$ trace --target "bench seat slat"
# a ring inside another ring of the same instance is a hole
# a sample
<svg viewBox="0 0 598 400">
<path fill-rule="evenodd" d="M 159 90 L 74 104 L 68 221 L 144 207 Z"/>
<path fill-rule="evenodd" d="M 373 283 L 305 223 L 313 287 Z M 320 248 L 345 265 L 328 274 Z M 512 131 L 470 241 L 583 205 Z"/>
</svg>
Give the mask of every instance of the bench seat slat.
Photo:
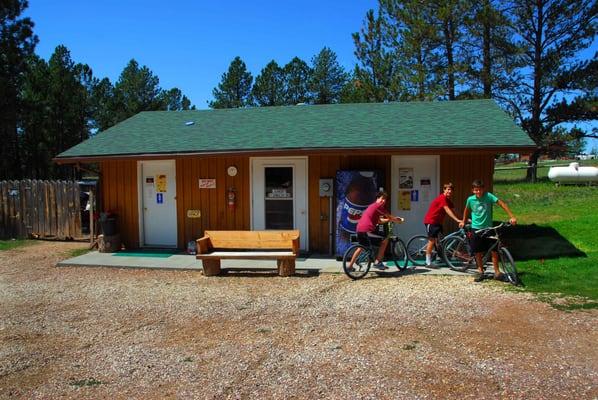
<svg viewBox="0 0 598 400">
<path fill-rule="evenodd" d="M 292 258 L 296 258 L 296 254 L 292 252 L 288 251 L 260 251 L 248 252 L 220 251 L 216 251 L 208 254 L 197 254 L 196 258 L 199 259 L 275 259 Z"/>
</svg>

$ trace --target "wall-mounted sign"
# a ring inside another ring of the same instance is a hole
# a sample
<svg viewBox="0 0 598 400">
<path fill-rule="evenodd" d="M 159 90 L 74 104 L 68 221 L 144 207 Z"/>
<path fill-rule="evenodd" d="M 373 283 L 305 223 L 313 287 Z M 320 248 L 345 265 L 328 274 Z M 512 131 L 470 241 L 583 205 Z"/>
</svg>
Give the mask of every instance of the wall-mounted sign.
<svg viewBox="0 0 598 400">
<path fill-rule="evenodd" d="M 163 204 L 164 202 L 164 200 L 163 193 L 157 193 L 156 196 L 156 203 L 159 204 Z"/>
<path fill-rule="evenodd" d="M 413 168 L 399 168 L 399 188 L 402 189 L 412 189 L 413 187 Z"/>
<path fill-rule="evenodd" d="M 190 218 L 199 218 L 201 217 L 201 213 L 200 210 L 188 210 L 187 213 L 187 217 Z"/>
<path fill-rule="evenodd" d="M 199 188 L 202 189 L 215 189 L 216 187 L 216 179 L 210 178 L 200 178 L 199 181 Z"/>
<path fill-rule="evenodd" d="M 162 174 L 156 176 L 156 183 L 155 181 L 156 192 L 160 193 L 164 193 L 167 192 L 167 176 Z"/>
<path fill-rule="evenodd" d="M 418 190 L 412 190 L 411 192 L 411 196 L 410 200 L 413 202 L 415 202 L 419 201 L 419 194 Z"/>
<path fill-rule="evenodd" d="M 411 210 L 411 191 L 406 190 L 408 191 L 400 191 L 399 194 L 399 200 L 398 198 L 399 204 L 399 209 L 402 210 L 406 211 Z"/>
</svg>

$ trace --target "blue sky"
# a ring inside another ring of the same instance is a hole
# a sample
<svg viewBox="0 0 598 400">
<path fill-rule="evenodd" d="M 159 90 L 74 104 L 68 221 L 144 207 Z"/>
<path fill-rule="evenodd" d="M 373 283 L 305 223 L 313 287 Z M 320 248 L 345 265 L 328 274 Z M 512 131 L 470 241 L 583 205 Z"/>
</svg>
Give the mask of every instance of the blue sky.
<svg viewBox="0 0 598 400">
<path fill-rule="evenodd" d="M 65 45 L 70 51 L 73 61 L 88 64 L 97 78 L 107 77 L 114 83 L 131 58 L 148 67 L 159 77 L 161 88 L 168 89 L 178 86 L 197 108 L 204 109 L 212 98 L 212 92 L 235 56 L 240 56 L 255 77 L 272 58 L 282 66 L 296 56 L 308 62 L 326 45 L 338 55 L 338 60 L 345 69 L 351 70 L 356 62 L 351 34 L 361 29 L 367 10 L 377 8 L 377 0 L 330 0 L 276 1 L 256 0 L 246 1 L 230 0 L 226 2 L 198 0 L 184 0 L 173 2 L 150 0 L 76 0 L 29 0 L 29 7 L 24 14 L 32 18 L 39 41 L 36 53 L 47 60 L 59 44 Z M 589 140 L 588 151 L 598 146 L 598 140 Z M 596 43 L 584 53 L 591 54 L 598 49 Z"/>
<path fill-rule="evenodd" d="M 134 57 L 140 64 L 148 66 L 160 79 L 160 86 L 166 89 L 178 86 L 198 108 L 207 108 L 207 101 L 212 100 L 212 90 L 218 83 L 234 57 L 240 56 L 255 77 L 266 64 L 273 59 L 283 66 L 296 55 L 307 62 L 326 45 L 336 52 L 339 61 L 346 69 L 352 69 L 356 61 L 351 34 L 361 28 L 367 10 L 376 7 L 377 0 L 321 1 L 308 0 L 298 1 L 235 0 L 224 2 L 199 0 L 173 2 L 149 0 L 52 1 L 30 0 L 26 15 L 31 17 L 35 24 L 34 32 L 40 37 L 36 53 L 47 60 L 58 45 L 63 44 L 70 50 L 74 61 L 89 64 L 97 78 L 108 77 L 114 83 L 129 60 Z"/>
</svg>

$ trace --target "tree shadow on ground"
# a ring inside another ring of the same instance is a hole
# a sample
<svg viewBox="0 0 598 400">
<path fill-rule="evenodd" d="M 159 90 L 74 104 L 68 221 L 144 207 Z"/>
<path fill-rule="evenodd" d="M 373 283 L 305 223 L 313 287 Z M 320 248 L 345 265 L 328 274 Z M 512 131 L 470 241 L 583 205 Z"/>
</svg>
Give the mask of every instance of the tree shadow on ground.
<svg viewBox="0 0 598 400">
<path fill-rule="evenodd" d="M 585 253 L 578 249 L 555 229 L 551 227 L 542 227 L 535 224 L 529 225 L 518 225 L 510 227 L 501 232 L 501 237 L 505 246 L 509 249 L 515 260 L 550 259 L 564 257 L 588 257 Z"/>
</svg>

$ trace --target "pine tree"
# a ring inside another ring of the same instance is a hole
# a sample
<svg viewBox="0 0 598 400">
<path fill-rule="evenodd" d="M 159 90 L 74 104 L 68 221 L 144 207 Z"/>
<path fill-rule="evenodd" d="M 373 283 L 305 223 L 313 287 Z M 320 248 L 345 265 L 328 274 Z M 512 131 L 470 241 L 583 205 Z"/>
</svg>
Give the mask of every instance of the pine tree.
<svg viewBox="0 0 598 400">
<path fill-rule="evenodd" d="M 390 46 L 394 47 L 401 81 L 406 90 L 406 100 L 432 100 L 441 96 L 443 92 L 441 81 L 442 75 L 438 69 L 439 57 L 437 49 L 439 45 L 439 37 L 437 29 L 432 20 L 432 9 L 429 3 L 418 0 L 381 0 L 380 5 L 385 21 L 385 36 Z"/>
<path fill-rule="evenodd" d="M 331 49 L 324 47 L 317 55 L 312 58 L 313 71 L 312 78 L 310 82 L 310 88 L 315 104 L 328 104 L 340 102 L 341 92 L 348 78 L 347 74 L 337 60 L 337 56 Z"/>
<path fill-rule="evenodd" d="M 250 102 L 250 94 L 253 78 L 250 72 L 248 72 L 245 64 L 238 55 L 231 63 L 227 72 L 222 75 L 221 81 L 213 91 L 214 100 L 208 103 L 210 108 L 238 108 L 247 106 Z"/>
<path fill-rule="evenodd" d="M 519 0 L 513 2 L 510 13 L 512 21 L 510 25 L 517 40 L 517 45 L 524 49 L 521 58 L 522 64 L 521 73 L 524 78 L 519 83 L 518 90 L 509 100 L 511 110 L 522 126 L 539 147 L 530 158 L 529 163 L 532 168 L 528 169 L 528 179 L 534 180 L 537 160 L 542 152 L 547 152 L 550 145 L 551 132 L 550 117 L 546 110 L 559 101 L 574 85 L 579 76 L 574 72 L 579 67 L 578 60 L 580 52 L 591 45 L 596 35 L 596 18 L 598 7 L 595 0 Z"/>
<path fill-rule="evenodd" d="M 384 28 L 384 22 L 381 11 L 376 18 L 373 10 L 369 10 L 366 15 L 366 20 L 361 31 L 352 35 L 355 46 L 355 53 L 360 65 L 356 67 L 354 74 L 356 79 L 360 84 L 360 90 L 368 101 L 373 102 L 392 101 L 400 99 L 403 91 L 399 74 L 398 62 L 396 56 L 388 46 L 389 40 Z"/>
<path fill-rule="evenodd" d="M 256 77 L 255 82 L 251 91 L 251 97 L 254 103 L 259 106 L 278 106 L 284 104 L 284 78 L 283 71 L 273 59 L 261 70 L 260 74 Z"/>
<path fill-rule="evenodd" d="M 289 105 L 295 105 L 301 103 L 309 103 L 311 100 L 309 90 L 309 84 L 312 74 L 312 70 L 306 62 L 295 56 L 290 62 L 283 67 L 285 89 L 284 98 L 284 104 Z"/>
<path fill-rule="evenodd" d="M 33 33 L 33 23 L 30 18 L 19 18 L 28 6 L 28 2 L 24 0 L 0 0 L 0 144 L 0 180 L 22 177 L 19 138 L 19 122 L 23 105 L 21 96 L 23 80 L 27 69 L 27 60 L 33 53 L 38 39 Z"/>
</svg>

